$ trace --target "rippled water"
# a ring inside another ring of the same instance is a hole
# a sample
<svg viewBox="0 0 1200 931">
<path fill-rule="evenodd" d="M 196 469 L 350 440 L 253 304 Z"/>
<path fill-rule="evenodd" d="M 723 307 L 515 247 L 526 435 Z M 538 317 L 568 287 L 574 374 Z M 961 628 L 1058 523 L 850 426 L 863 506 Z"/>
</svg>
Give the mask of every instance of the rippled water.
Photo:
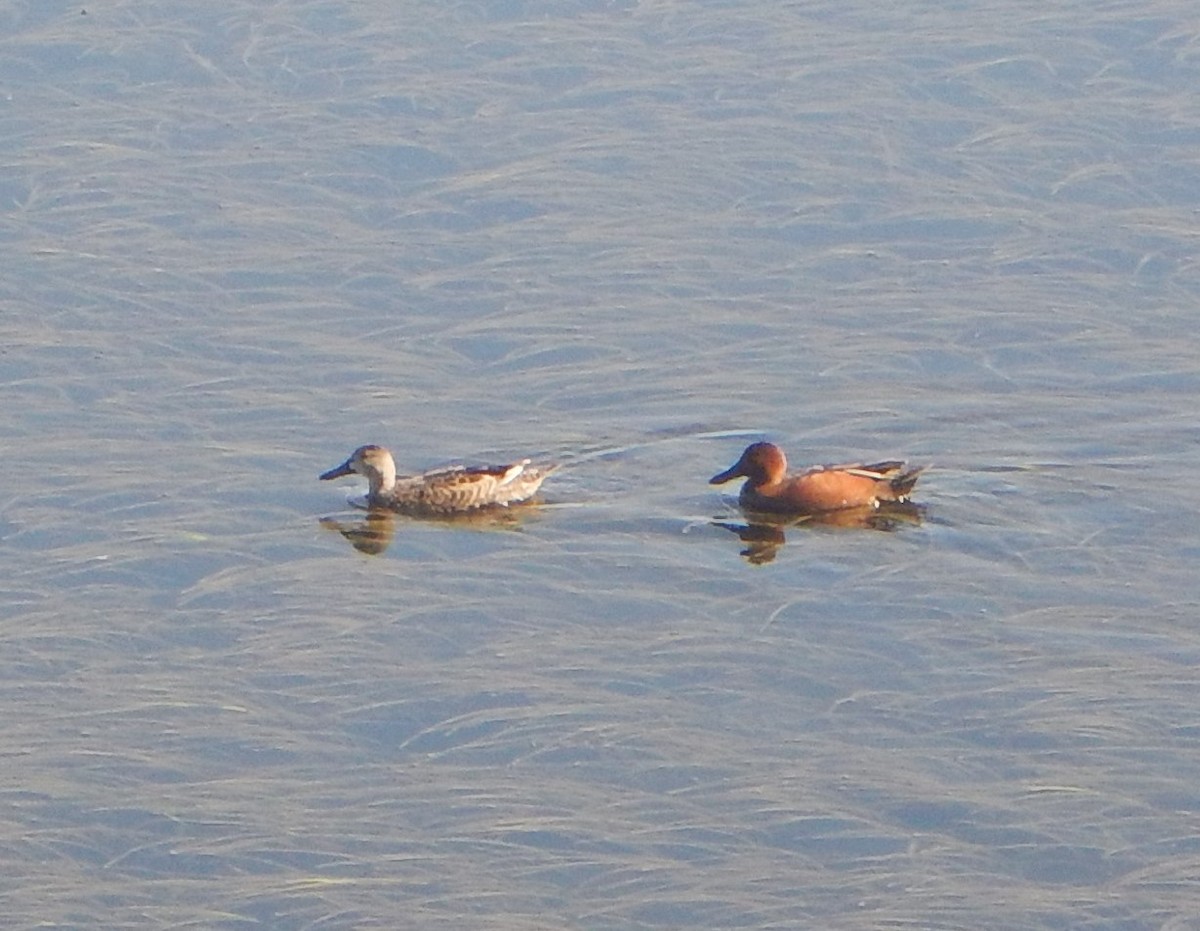
<svg viewBox="0 0 1200 931">
<path fill-rule="evenodd" d="M 482 3 L 435 6 L 334 1 L 194 8 L 172 3 L 26 4 L 0 11 L 0 376 L 7 490 L 0 513 L 5 914 L 11 927 L 548 928 L 1191 928 L 1200 909 L 1197 558 L 1200 343 L 1196 338 L 1197 24 L 1180 2 L 881 9 L 873 4 Z M 753 529 L 708 478 L 761 436 L 782 443 L 797 463 L 903 456 L 935 465 L 917 487 L 924 514 L 877 530 L 824 525 Z M 366 522 L 339 488 L 315 480 L 363 441 L 391 445 L 404 468 L 522 456 L 563 462 L 539 506 L 495 520 Z"/>
</svg>

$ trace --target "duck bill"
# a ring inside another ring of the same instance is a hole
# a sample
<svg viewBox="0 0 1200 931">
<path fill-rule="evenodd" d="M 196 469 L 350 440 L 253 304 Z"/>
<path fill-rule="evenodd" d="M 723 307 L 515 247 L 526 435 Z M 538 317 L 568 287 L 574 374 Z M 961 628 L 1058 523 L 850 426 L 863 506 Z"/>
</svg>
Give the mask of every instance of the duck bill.
<svg viewBox="0 0 1200 931">
<path fill-rule="evenodd" d="M 725 483 L 736 478 L 742 477 L 743 473 L 740 470 L 741 463 L 740 461 L 728 469 L 714 476 L 709 480 L 709 484 L 715 485 Z"/>
<path fill-rule="evenodd" d="M 318 476 L 320 480 L 329 480 L 352 474 L 353 474 L 349 459 L 340 465 Z"/>
</svg>

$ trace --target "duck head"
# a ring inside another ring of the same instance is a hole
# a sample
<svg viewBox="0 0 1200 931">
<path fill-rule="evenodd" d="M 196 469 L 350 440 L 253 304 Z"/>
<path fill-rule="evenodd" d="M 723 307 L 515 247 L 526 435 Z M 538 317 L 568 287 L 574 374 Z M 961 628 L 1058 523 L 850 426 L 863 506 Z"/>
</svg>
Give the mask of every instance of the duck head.
<svg viewBox="0 0 1200 931">
<path fill-rule="evenodd" d="M 386 448 L 376 445 L 365 445 L 355 450 L 345 462 L 319 476 L 320 480 L 329 480 L 352 474 L 358 474 L 367 478 L 369 483 L 369 496 L 373 498 L 388 491 L 395 486 L 396 472 L 393 457 Z"/>
<path fill-rule="evenodd" d="M 783 451 L 776 445 L 766 442 L 760 442 L 748 446 L 734 465 L 710 479 L 710 484 L 722 484 L 736 478 L 743 477 L 748 478 L 752 487 L 770 484 L 780 481 L 786 473 L 787 463 Z"/>
</svg>

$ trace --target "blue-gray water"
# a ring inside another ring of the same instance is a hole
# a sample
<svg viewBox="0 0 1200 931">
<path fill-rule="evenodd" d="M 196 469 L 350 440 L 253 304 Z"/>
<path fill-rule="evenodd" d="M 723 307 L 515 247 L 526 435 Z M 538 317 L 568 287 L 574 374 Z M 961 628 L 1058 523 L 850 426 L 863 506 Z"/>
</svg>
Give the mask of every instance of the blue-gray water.
<svg viewBox="0 0 1200 931">
<path fill-rule="evenodd" d="M 1200 21 L 1183 1 L 982 4 L 483 3 L 40 3 L 0 6 L 0 460 L 6 480 L 0 515 L 0 871 L 5 927 L 607 929 L 647 928 L 1182 929 L 1200 916 L 1200 681 L 1198 268 Z M 394 522 L 384 551 L 364 555 L 321 518 L 353 523 L 345 488 L 315 481 L 363 441 L 391 445 L 404 468 L 526 455 L 565 462 L 536 509 L 493 523 Z M 917 487 L 925 518 L 890 531 L 789 527 L 784 544 L 750 539 L 731 492 L 705 483 L 760 436 L 782 443 L 797 463 L 901 456 L 934 466 Z"/>
</svg>

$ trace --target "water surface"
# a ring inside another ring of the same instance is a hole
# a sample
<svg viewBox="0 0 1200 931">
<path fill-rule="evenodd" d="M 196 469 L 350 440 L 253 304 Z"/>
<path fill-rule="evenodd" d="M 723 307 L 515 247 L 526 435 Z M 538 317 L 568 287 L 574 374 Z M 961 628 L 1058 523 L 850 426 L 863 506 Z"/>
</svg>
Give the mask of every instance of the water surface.
<svg viewBox="0 0 1200 931">
<path fill-rule="evenodd" d="M 92 7 L 49 2 L 0 12 L 0 239 L 4 467 L 2 604 L 6 914 L 12 927 L 665 928 L 729 927 L 1186 928 L 1197 913 L 1197 542 L 1200 351 L 1195 335 L 1196 68 L 1191 10 L 1177 2 L 878 9 L 878 5 L 298 3 L 199 10 L 166 1 Z M 925 517 L 887 531 L 800 526 L 757 548 L 730 493 L 705 482 L 763 436 L 805 463 L 902 456 L 935 465 L 918 487 Z M 359 521 L 342 488 L 315 481 L 363 441 L 391 445 L 405 468 L 529 455 L 564 462 L 538 507 L 508 520 L 459 524 L 397 520 L 366 554 L 320 520 Z"/>
</svg>

